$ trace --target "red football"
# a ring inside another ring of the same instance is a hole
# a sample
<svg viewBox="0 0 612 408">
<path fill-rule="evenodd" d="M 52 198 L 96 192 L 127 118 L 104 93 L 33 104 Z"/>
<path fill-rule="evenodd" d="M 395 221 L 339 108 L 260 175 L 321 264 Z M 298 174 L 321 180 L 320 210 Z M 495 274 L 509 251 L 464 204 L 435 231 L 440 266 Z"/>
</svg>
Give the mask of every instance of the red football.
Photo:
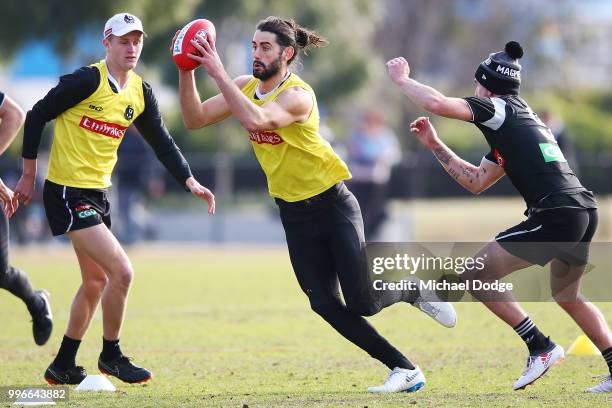
<svg viewBox="0 0 612 408">
<path fill-rule="evenodd" d="M 198 34 L 200 34 L 210 42 L 215 42 L 216 38 L 216 32 L 214 24 L 210 21 L 205 19 L 197 19 L 184 26 L 177 35 L 172 48 L 173 59 L 178 68 L 182 70 L 191 70 L 197 67 L 200 63 L 188 57 L 188 54 L 198 54 L 198 52 L 191 41 Z"/>
</svg>

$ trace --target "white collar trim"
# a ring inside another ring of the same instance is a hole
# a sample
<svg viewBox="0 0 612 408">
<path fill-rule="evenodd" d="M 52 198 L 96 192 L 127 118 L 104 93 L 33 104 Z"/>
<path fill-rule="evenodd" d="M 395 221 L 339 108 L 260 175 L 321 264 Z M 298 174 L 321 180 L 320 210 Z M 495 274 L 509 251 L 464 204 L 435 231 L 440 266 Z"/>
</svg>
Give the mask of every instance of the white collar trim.
<svg viewBox="0 0 612 408">
<path fill-rule="evenodd" d="M 278 89 L 280 85 L 284 83 L 286 81 L 290 74 L 289 70 L 284 77 L 273 89 L 268 92 L 264 94 L 260 92 L 260 87 L 261 81 L 257 86 L 255 92 L 258 99 L 262 100 L 266 98 L 271 94 Z"/>
<path fill-rule="evenodd" d="M 110 80 L 116 88 L 118 92 L 122 91 L 124 89 L 128 86 L 129 80 L 131 73 L 128 74 L 128 77 L 123 87 L 120 86 L 118 81 L 113 77 L 109 70 L 105 60 L 106 69 L 108 80 Z"/>
</svg>

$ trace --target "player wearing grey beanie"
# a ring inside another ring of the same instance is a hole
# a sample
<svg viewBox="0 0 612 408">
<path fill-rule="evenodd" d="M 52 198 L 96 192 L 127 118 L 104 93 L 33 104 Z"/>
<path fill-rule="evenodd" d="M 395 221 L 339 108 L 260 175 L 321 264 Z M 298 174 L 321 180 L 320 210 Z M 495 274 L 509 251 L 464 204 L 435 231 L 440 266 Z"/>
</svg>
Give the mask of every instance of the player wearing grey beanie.
<svg viewBox="0 0 612 408">
<path fill-rule="evenodd" d="M 475 73 L 475 78 L 481 85 L 497 95 L 518 95 L 521 81 L 521 77 L 520 73 L 521 67 L 518 60 L 525 54 L 519 42 L 511 41 L 505 45 L 504 51 L 491 53 L 488 58 L 479 64 Z"/>
</svg>

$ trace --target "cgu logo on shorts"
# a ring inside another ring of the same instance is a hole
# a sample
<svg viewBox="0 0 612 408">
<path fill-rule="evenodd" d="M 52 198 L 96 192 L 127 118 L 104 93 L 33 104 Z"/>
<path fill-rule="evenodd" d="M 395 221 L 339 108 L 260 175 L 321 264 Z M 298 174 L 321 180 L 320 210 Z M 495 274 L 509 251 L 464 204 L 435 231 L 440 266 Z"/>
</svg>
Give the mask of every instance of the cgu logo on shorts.
<svg viewBox="0 0 612 408">
<path fill-rule="evenodd" d="M 562 152 L 557 144 L 549 143 L 540 143 L 539 146 L 543 156 L 546 163 L 555 161 L 562 162 L 567 162 Z"/>
<path fill-rule="evenodd" d="M 118 139 L 124 136 L 125 131 L 127 127 L 112 123 L 100 121 L 87 116 L 83 116 L 79 124 L 79 126 L 92 132 L 100 134 L 109 137 Z"/>
<path fill-rule="evenodd" d="M 78 206 L 74 209 L 77 214 L 78 217 L 82 219 L 96 214 L 96 210 L 92 209 L 90 205 L 82 205 Z"/>
<path fill-rule="evenodd" d="M 255 132 L 250 132 L 249 137 L 251 141 L 260 144 L 267 144 L 276 145 L 282 143 L 283 141 L 282 137 L 276 133 L 271 131 L 259 131 Z"/>
</svg>

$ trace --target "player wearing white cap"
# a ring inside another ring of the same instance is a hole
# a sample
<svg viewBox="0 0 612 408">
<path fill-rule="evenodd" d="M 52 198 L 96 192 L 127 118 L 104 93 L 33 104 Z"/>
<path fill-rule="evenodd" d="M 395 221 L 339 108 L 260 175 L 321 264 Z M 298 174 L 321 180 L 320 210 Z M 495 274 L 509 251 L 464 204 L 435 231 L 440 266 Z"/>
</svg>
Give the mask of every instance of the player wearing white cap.
<svg viewBox="0 0 612 408">
<path fill-rule="evenodd" d="M 144 31 L 140 19 L 128 13 L 121 13 L 109 18 L 104 29 L 103 44 L 106 50 L 105 59 L 60 78 L 59 84 L 55 87 L 28 112 L 25 125 L 23 149 L 23 174 L 15 190 L 18 197 L 27 205 L 32 196 L 36 171 L 36 158 L 43 128 L 48 121 L 56 119 L 54 137 L 43 194 L 45 210 L 52 232 L 56 236 L 66 234 L 72 243 L 81 269 L 82 283 L 73 301 L 68 326 L 57 356 L 45 372 L 45 379 L 51 384 L 78 384 L 86 377 L 85 368 L 76 365 L 75 358 L 80 344 L 101 301 L 103 314 L 103 348 L 98 361 L 99 370 L 129 383 L 141 383 L 153 377 L 149 370 L 136 366 L 122 352 L 119 346 L 119 338 L 134 272 L 129 259 L 110 229 L 110 206 L 106 192 L 111 183 L 111 174 L 117 159 L 117 150 L 129 125 L 134 124 L 154 150 L 158 158 L 180 184 L 194 195 L 208 201 L 209 213 L 214 213 L 214 195 L 192 176 L 189 166 L 163 123 L 156 99 L 149 85 L 133 72 L 142 51 Z"/>
</svg>

